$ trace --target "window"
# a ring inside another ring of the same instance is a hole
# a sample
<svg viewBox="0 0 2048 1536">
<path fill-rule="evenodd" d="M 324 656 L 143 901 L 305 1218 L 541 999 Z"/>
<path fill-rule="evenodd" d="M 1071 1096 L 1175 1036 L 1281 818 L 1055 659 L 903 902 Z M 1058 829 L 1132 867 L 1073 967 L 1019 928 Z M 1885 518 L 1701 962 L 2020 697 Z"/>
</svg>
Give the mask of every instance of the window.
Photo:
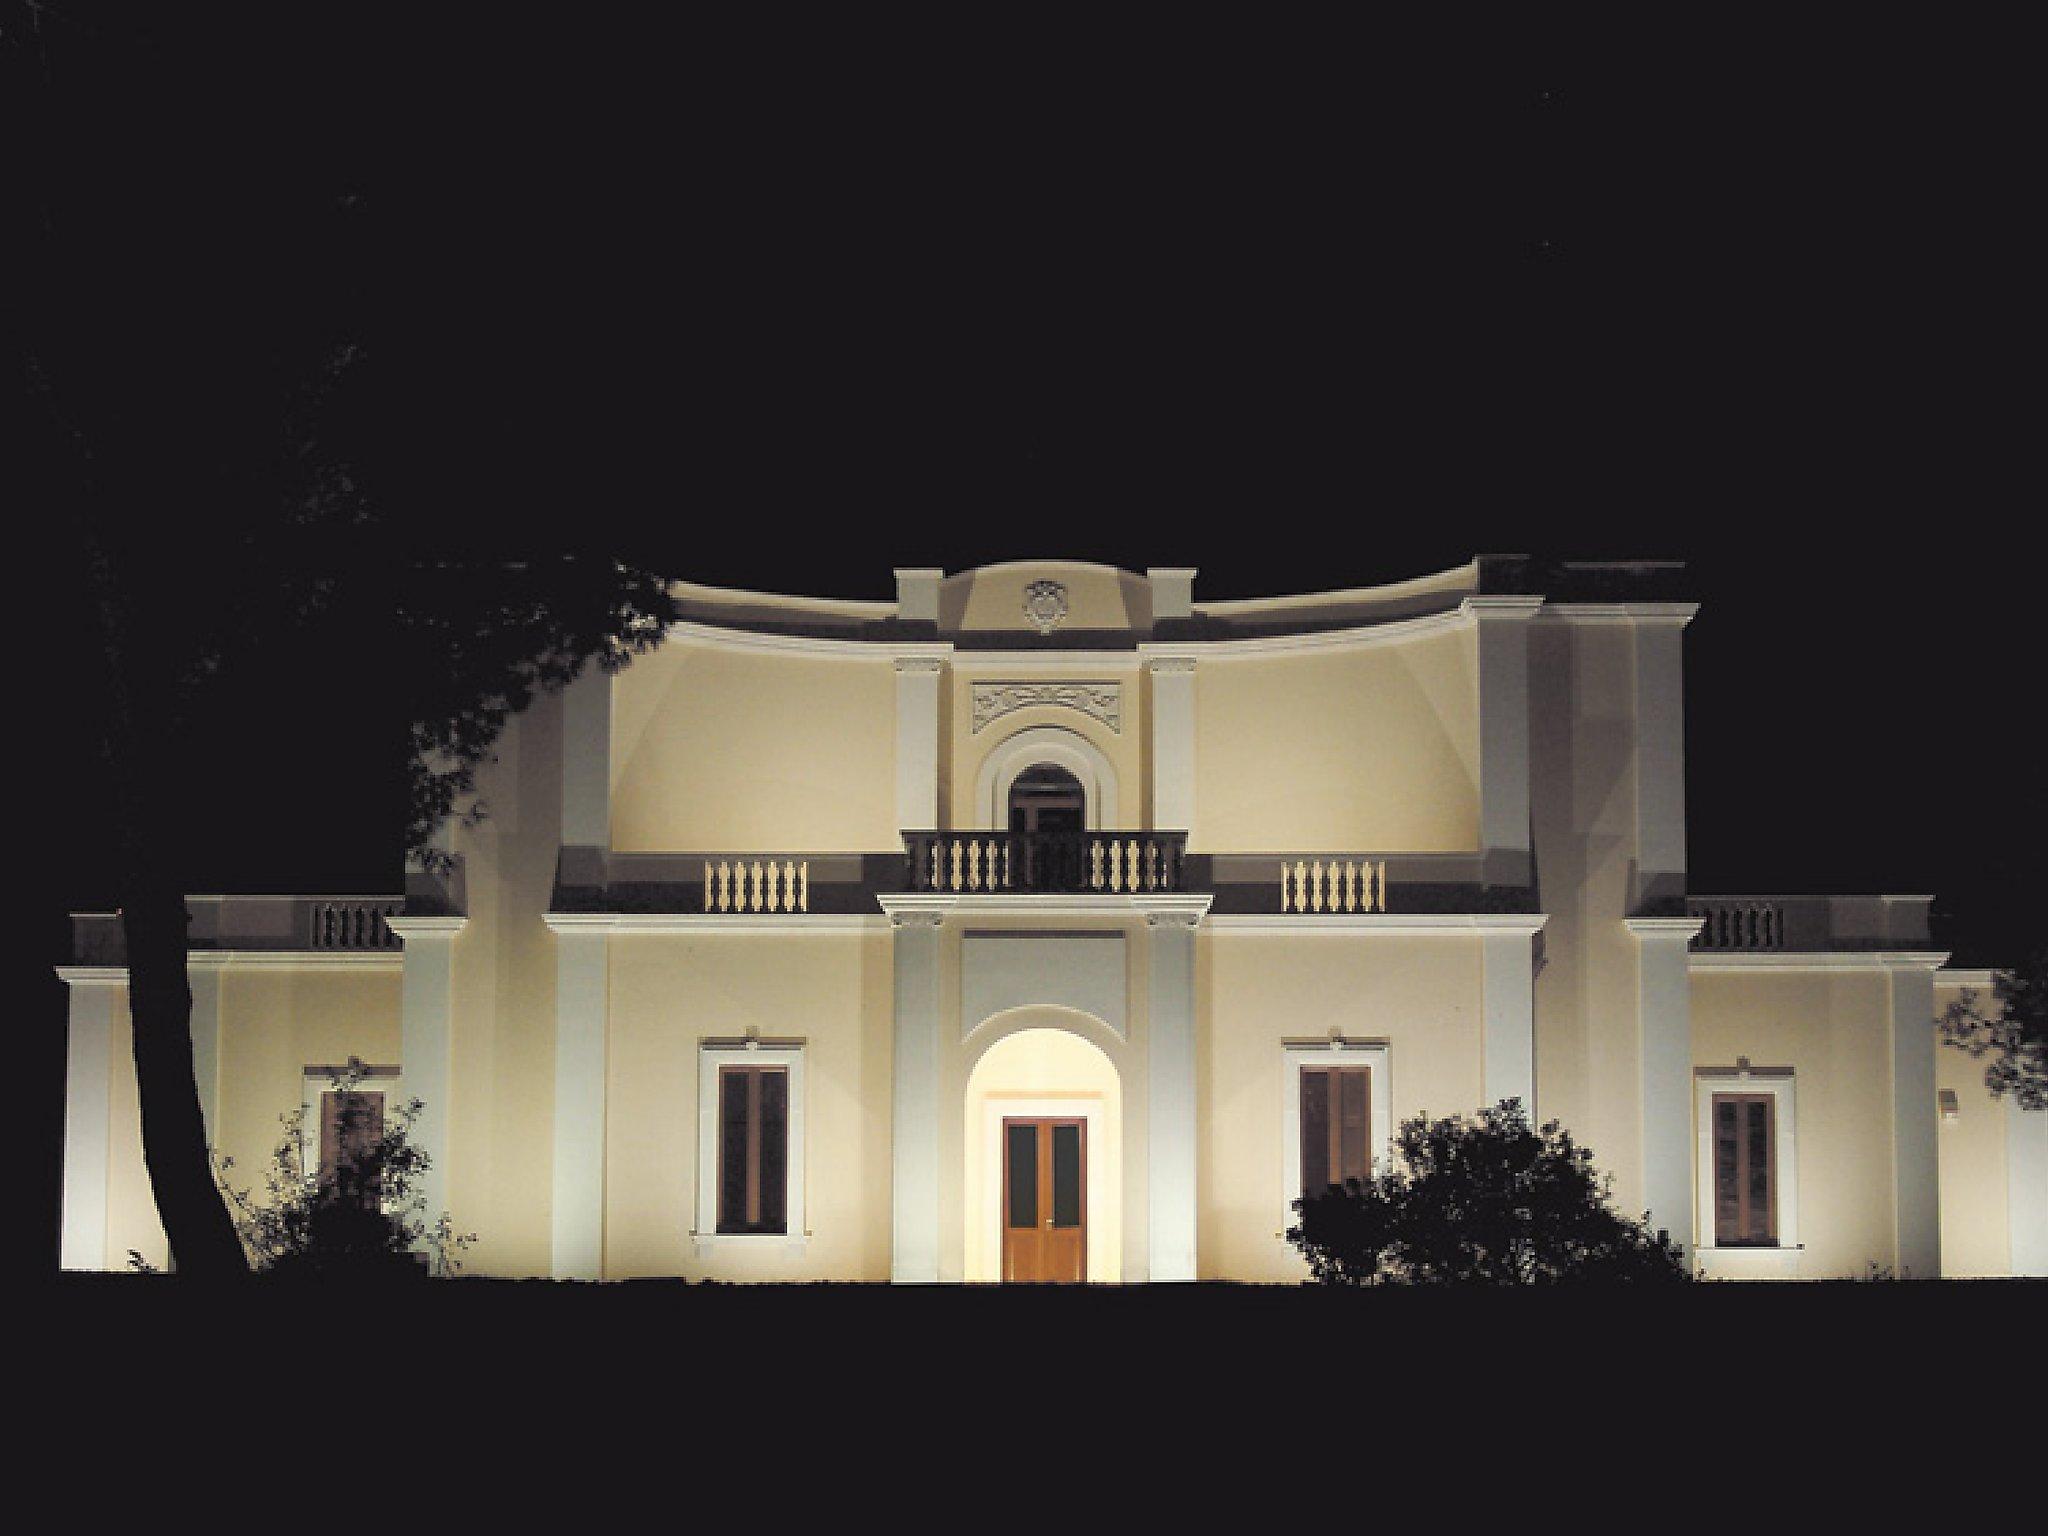
<svg viewBox="0 0 2048 1536">
<path fill-rule="evenodd" d="M 1305 1066 L 1300 1073 L 1301 1194 L 1318 1194 L 1331 1185 L 1372 1177 L 1370 1145 L 1370 1070 L 1369 1066 Z"/>
<path fill-rule="evenodd" d="M 705 1042 L 700 1051 L 696 1220 L 692 1233 L 701 1254 L 725 1244 L 748 1245 L 774 1241 L 801 1244 L 805 1236 L 804 1052 L 800 1042 L 748 1040 Z"/>
<path fill-rule="evenodd" d="M 1712 1097 L 1714 1163 L 1714 1226 L 1716 1246 L 1753 1246 L 1776 1244 L 1776 1214 L 1774 1169 L 1773 1096 L 1753 1093 L 1715 1093 Z"/>
<path fill-rule="evenodd" d="M 788 1073 L 783 1066 L 719 1066 L 720 1091 L 718 1234 L 786 1232 Z"/>
<path fill-rule="evenodd" d="M 1385 1170 L 1391 1125 L 1391 1097 L 1387 1045 L 1341 1038 L 1286 1044 L 1282 1081 L 1282 1144 L 1281 1232 L 1296 1219 L 1291 1205 L 1305 1193 L 1316 1193 L 1347 1178 L 1369 1178 Z"/>
<path fill-rule="evenodd" d="M 1794 1085 L 1790 1071 L 1752 1069 L 1744 1059 L 1733 1069 L 1704 1069 L 1699 1072 L 1696 1110 L 1698 1122 L 1696 1220 L 1698 1246 L 1709 1251 L 1790 1250 L 1799 1246 Z"/>
</svg>

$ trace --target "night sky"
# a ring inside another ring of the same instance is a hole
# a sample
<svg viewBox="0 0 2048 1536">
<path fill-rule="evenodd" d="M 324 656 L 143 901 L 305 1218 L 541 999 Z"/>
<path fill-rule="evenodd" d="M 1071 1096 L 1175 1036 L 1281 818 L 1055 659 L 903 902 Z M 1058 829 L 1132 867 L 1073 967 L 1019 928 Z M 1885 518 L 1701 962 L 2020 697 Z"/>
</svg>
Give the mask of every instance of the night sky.
<svg viewBox="0 0 2048 1536">
<path fill-rule="evenodd" d="M 1575 63 L 1424 82 L 1348 46 L 1223 40 L 1012 38 L 933 70 L 879 37 L 634 41 L 569 32 L 354 68 L 376 46 L 112 6 L 37 50 L 11 22 L 4 59 L 43 151 L 42 264 L 6 287 L 41 345 L 179 397 L 227 390 L 245 437 L 280 361 L 344 333 L 367 348 L 372 385 L 352 427 L 363 478 L 422 542 L 521 553 L 594 538 L 695 580 L 860 598 L 892 595 L 891 568 L 1041 556 L 1200 567 L 1196 600 L 1399 581 L 1489 552 L 1687 559 L 1702 607 L 1687 640 L 1690 861 L 1697 891 L 1934 891 L 1961 957 L 2003 961 L 2039 915 L 2020 871 L 2043 851 L 2042 777 L 2017 733 L 2038 711 L 2038 617 L 2027 611 L 2038 508 L 2020 502 L 2011 314 L 2021 266 L 2015 111 L 1994 83 L 1941 84 L 1837 47 L 1826 70 L 1617 72 Z M 276 708 L 292 679 L 270 675 L 222 711 L 225 773 L 192 806 L 206 889 L 392 890 L 399 879 L 370 680 L 354 678 L 326 710 Z M 90 669 L 67 644 L 54 659 L 43 892 L 55 945 L 64 907 L 110 905 L 108 850 L 96 841 Z M 65 513 L 64 457 L 33 440 L 5 495 L 27 521 Z M 181 539 L 207 538 L 206 496 L 182 480 L 157 512 Z M 66 631 L 83 624 L 74 573 L 39 592 Z M 55 291 L 105 296 L 39 328 Z"/>
</svg>

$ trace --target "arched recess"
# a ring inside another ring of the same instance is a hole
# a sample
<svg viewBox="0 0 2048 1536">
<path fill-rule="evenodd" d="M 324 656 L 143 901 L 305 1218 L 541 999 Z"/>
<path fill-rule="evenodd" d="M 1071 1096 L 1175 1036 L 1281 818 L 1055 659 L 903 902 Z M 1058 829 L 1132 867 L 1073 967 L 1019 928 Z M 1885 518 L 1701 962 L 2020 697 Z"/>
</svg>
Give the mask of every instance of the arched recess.
<svg viewBox="0 0 2048 1536">
<path fill-rule="evenodd" d="M 1091 829 L 1119 829 L 1117 775 L 1108 757 L 1083 735 L 1061 727 L 1042 726 L 1023 729 L 995 744 L 983 759 L 978 775 L 974 804 L 979 829 L 1000 830 L 1007 828 L 1009 791 L 1018 775 L 1038 763 L 1052 763 L 1068 770 L 1081 785 L 1086 799 L 1086 826 Z"/>
<path fill-rule="evenodd" d="M 1122 1246 L 1124 1220 L 1124 1127 L 1119 1042 L 1106 1025 L 1088 1015 L 1052 1006 L 1034 1006 L 1001 1013 L 979 1026 L 969 1040 L 973 1053 L 964 1096 L 964 1279 L 990 1283 L 1001 1279 L 1002 1231 L 1002 1121 L 1007 1116 L 1083 1119 L 1087 1126 L 1086 1188 L 1087 1232 L 1086 1278 L 1093 1283 L 1115 1283 L 1123 1277 Z"/>
</svg>

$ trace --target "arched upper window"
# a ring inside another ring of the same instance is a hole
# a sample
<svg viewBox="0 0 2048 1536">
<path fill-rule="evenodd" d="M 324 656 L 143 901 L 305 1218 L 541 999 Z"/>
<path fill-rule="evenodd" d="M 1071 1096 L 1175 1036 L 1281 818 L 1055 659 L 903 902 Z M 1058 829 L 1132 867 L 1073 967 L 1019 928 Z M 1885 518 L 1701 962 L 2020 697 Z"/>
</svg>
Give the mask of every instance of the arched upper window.
<svg viewBox="0 0 2048 1536">
<path fill-rule="evenodd" d="M 1065 768 L 1041 762 L 1021 771 L 1011 785 L 1008 798 L 1009 829 L 1016 832 L 1080 832 L 1086 824 L 1086 796 L 1080 781 Z"/>
</svg>

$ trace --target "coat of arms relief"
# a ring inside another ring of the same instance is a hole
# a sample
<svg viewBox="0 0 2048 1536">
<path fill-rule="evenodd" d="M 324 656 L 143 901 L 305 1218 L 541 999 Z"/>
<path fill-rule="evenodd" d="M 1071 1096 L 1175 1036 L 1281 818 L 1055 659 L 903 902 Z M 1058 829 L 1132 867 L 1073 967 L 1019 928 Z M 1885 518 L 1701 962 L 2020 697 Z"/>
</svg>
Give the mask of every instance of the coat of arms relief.
<svg viewBox="0 0 2048 1536">
<path fill-rule="evenodd" d="M 1026 617 L 1040 634 L 1049 634 L 1063 623 L 1069 612 L 1067 589 L 1061 582 L 1040 579 L 1026 586 L 1023 606 Z"/>
</svg>

